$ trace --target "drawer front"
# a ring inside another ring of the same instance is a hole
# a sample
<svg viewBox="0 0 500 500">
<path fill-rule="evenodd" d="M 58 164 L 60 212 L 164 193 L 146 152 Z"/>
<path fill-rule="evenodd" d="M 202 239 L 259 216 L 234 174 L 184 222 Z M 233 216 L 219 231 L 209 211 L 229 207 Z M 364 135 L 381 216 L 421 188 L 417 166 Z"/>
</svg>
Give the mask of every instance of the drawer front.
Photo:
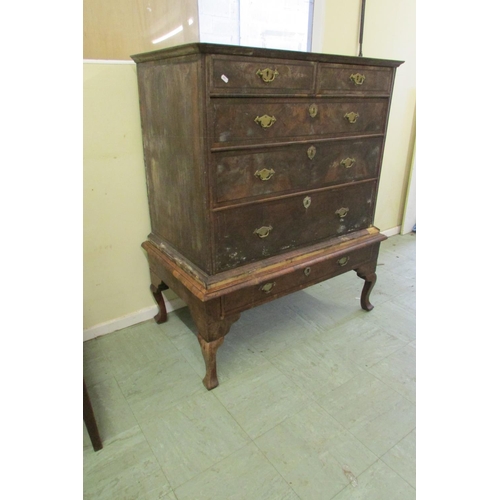
<svg viewBox="0 0 500 500">
<path fill-rule="evenodd" d="M 318 72 L 318 94 L 352 93 L 373 93 L 390 94 L 392 78 L 392 69 L 366 66 L 354 66 L 338 64 L 320 64 Z"/>
<path fill-rule="evenodd" d="M 314 62 L 304 62 L 240 57 L 236 58 L 220 56 L 213 56 L 210 68 L 211 94 L 231 93 L 236 95 L 247 94 L 257 94 L 312 93 L 313 89 L 314 69 Z"/>
<path fill-rule="evenodd" d="M 212 155 L 212 166 L 216 174 L 216 199 L 217 203 L 267 196 L 300 190 L 304 190 L 368 179 L 377 177 L 383 138 L 367 138 L 365 139 L 313 143 L 247 151 L 228 151 Z"/>
<path fill-rule="evenodd" d="M 276 200 L 272 200 L 215 212 L 216 232 L 216 271 L 219 272 L 307 245 L 372 226 L 375 202 L 374 191 L 376 182 L 363 182 L 340 188 Z"/>
<path fill-rule="evenodd" d="M 294 291 L 299 290 L 316 283 L 353 269 L 366 262 L 371 260 L 373 245 L 358 250 L 348 251 L 329 259 L 308 266 L 304 265 L 289 274 L 273 279 L 268 279 L 258 284 L 223 297 L 223 309 L 225 314 L 236 313 L 275 299 Z"/>
<path fill-rule="evenodd" d="M 297 138 L 344 136 L 364 134 L 384 134 L 388 105 L 388 99 L 367 99 L 305 100 L 301 99 L 289 100 L 217 99 L 212 102 L 214 134 L 214 141 L 220 145 L 234 143 L 238 144 L 266 142 Z"/>
</svg>

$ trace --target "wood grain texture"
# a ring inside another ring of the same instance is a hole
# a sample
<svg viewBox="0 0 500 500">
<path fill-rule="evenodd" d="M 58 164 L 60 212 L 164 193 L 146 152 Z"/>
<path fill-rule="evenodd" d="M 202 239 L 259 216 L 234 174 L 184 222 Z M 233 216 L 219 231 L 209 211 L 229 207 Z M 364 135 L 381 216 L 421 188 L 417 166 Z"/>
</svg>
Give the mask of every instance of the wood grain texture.
<svg viewBox="0 0 500 500">
<path fill-rule="evenodd" d="M 271 148 L 261 148 L 249 151 L 245 150 L 228 151 L 213 154 L 211 168 L 216 180 L 216 206 L 224 206 L 225 202 L 235 201 L 239 203 L 249 200 L 272 196 L 281 193 L 285 194 L 297 191 L 305 191 L 313 189 L 375 178 L 378 176 L 378 168 L 381 152 L 382 136 L 360 139 L 323 142 L 312 142 Z M 263 169 L 273 170 L 271 177 L 265 181 L 255 174 Z M 311 159 L 308 155 L 310 149 L 314 155 Z"/>
<path fill-rule="evenodd" d="M 352 65 L 342 64 L 320 64 L 318 70 L 318 93 L 326 95 L 330 95 L 338 93 L 361 94 L 367 95 L 380 94 L 384 94 L 389 95 L 391 89 L 392 79 L 392 72 L 390 68 L 382 68 L 375 66 L 361 66 L 354 69 Z M 356 83 L 350 76 L 360 74 L 363 78 L 362 83 Z"/>
<path fill-rule="evenodd" d="M 190 43 L 182 45 L 133 55 L 130 57 L 137 62 L 160 61 L 187 55 L 199 54 L 218 55 L 244 56 L 257 57 L 269 59 L 282 59 L 330 63 L 349 64 L 355 66 L 376 66 L 396 68 L 404 63 L 401 61 L 392 60 L 364 57 L 362 58 L 349 56 L 285 50 L 217 44 L 205 43 Z"/>
<path fill-rule="evenodd" d="M 216 271 L 222 271 L 246 263 L 283 253 L 291 249 L 306 245 L 368 227 L 373 223 L 374 196 L 374 182 L 365 182 L 350 186 L 277 200 L 234 208 L 217 213 L 216 233 L 217 237 L 216 260 Z M 263 227 L 270 227 L 269 235 L 261 238 L 254 232 Z M 348 209 L 347 215 L 343 217 L 337 212 L 342 209 Z M 307 209 L 304 204 L 307 197 L 311 203 Z"/>
<path fill-rule="evenodd" d="M 352 98 L 329 100 L 296 98 L 292 100 L 287 98 L 280 99 L 270 98 L 264 100 L 250 99 L 221 99 L 213 100 L 212 106 L 214 146 L 222 144 L 228 145 L 276 142 L 291 137 L 312 140 L 317 137 L 346 136 L 365 134 L 379 134 L 385 131 L 385 118 L 388 107 L 388 100 L 384 98 L 358 99 Z M 265 128 L 255 122 L 255 118 L 268 115 L 277 119 L 271 127 Z M 359 115 L 355 123 L 350 123 L 344 116 L 352 112 Z M 317 114 L 312 118 L 309 109 L 312 104 L 317 105 Z"/>
<path fill-rule="evenodd" d="M 168 286 L 187 304 L 194 320 L 206 369 L 204 384 L 209 391 L 218 385 L 216 353 L 240 312 L 352 270 L 364 280 L 360 307 L 371 310 L 370 295 L 376 280 L 375 274 L 379 245 L 385 238 L 373 224 L 374 214 L 395 69 L 401 62 L 207 44 L 192 44 L 133 56 L 137 64 L 152 233 L 143 245 L 147 255 L 152 279 L 151 289 L 159 305 L 158 321 L 167 320 L 162 307 L 161 287 Z"/>
<path fill-rule="evenodd" d="M 227 304 L 225 297 L 232 295 L 240 303 L 239 293 L 247 293 L 250 289 L 259 288 L 266 283 L 275 281 L 286 285 L 273 290 L 269 297 L 276 298 L 283 290 L 288 293 L 294 285 L 301 289 L 338 274 L 357 269 L 364 263 L 375 265 L 380 243 L 386 239 L 384 235 L 377 233 L 347 240 L 334 245 L 309 251 L 297 250 L 288 253 L 282 258 L 268 259 L 245 267 L 243 272 L 239 269 L 224 273 L 217 274 L 215 278 L 211 276 L 200 276 L 195 278 L 180 267 L 176 260 L 171 258 L 149 241 L 144 242 L 143 246 L 146 251 L 150 268 L 161 275 L 163 281 L 188 304 L 197 302 L 211 302 L 212 310 L 200 311 L 200 314 L 211 314 L 213 318 L 222 318 L 225 314 L 224 307 L 220 308 L 217 299 L 224 299 L 222 303 Z M 304 269 L 311 267 L 311 272 L 306 275 Z M 341 260 L 348 256 L 347 266 Z M 248 308 L 255 306 L 250 304 Z"/>
<path fill-rule="evenodd" d="M 209 270 L 211 265 L 210 254 L 206 252 L 210 240 L 207 192 L 206 187 L 207 180 L 205 170 L 197 167 L 204 162 L 204 135 L 202 127 L 203 90 L 200 83 L 203 70 L 200 58 L 179 59 L 168 64 L 156 65 L 140 65 L 138 69 L 141 121 L 149 126 L 143 128 L 143 137 L 148 195 L 152 232 L 167 241 L 180 252 L 203 269 Z M 184 101 L 178 98 L 179 94 L 185 95 Z"/>
<path fill-rule="evenodd" d="M 259 95 L 294 94 L 300 93 L 311 94 L 313 90 L 315 65 L 311 62 L 275 59 L 250 57 L 235 57 L 219 55 L 221 56 L 211 56 L 209 69 L 210 91 L 212 95 L 221 94 L 231 94 L 236 95 L 244 93 L 254 93 Z M 263 78 L 259 73 L 268 69 L 273 72 L 272 76 Z"/>
</svg>

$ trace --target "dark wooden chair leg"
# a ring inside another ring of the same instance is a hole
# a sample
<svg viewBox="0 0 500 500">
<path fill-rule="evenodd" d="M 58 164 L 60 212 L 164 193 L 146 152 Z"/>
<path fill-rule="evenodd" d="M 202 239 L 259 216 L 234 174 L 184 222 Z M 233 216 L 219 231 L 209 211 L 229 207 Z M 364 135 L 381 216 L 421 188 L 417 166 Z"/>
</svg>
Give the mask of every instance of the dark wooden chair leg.
<svg viewBox="0 0 500 500">
<path fill-rule="evenodd" d="M 153 282 L 149 288 L 158 305 L 159 311 L 155 317 L 155 321 L 159 324 L 167 322 L 167 309 L 165 306 L 165 300 L 161 292 L 168 289 L 168 286 L 161 282 L 156 285 Z"/>
<path fill-rule="evenodd" d="M 83 415 L 84 421 L 90 437 L 93 447 L 94 451 L 97 451 L 103 448 L 102 442 L 100 436 L 91 403 L 87 389 L 84 380 L 83 383 Z"/>
</svg>

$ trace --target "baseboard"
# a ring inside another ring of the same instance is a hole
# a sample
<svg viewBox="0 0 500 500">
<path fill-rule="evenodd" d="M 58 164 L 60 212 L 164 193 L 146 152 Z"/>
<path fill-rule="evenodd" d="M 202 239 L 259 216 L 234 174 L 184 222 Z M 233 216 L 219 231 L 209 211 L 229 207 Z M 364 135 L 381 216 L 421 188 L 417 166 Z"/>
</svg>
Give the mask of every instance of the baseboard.
<svg viewBox="0 0 500 500">
<path fill-rule="evenodd" d="M 380 232 L 383 234 L 388 237 L 389 237 L 400 234 L 401 230 L 401 226 L 396 226 L 396 227 L 382 231 Z"/>
<path fill-rule="evenodd" d="M 157 305 L 142 309 L 131 314 L 94 326 L 83 331 L 83 342 L 133 325 L 153 318 L 158 313 L 158 307 Z M 187 305 L 179 297 L 171 300 L 164 299 L 167 311 L 170 312 L 183 307 Z"/>
</svg>

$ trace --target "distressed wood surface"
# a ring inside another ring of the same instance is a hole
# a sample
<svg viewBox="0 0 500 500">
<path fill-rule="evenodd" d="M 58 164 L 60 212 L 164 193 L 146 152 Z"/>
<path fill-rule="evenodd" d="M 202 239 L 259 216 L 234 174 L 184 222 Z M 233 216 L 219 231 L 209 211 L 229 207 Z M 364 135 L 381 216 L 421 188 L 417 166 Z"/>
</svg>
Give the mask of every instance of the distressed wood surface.
<svg viewBox="0 0 500 500">
<path fill-rule="evenodd" d="M 381 153 L 382 137 L 371 137 L 360 139 L 349 139 L 341 141 L 319 142 L 311 141 L 304 144 L 295 144 L 271 148 L 261 148 L 254 150 L 232 150 L 211 155 L 212 161 L 211 169 L 216 179 L 216 206 L 223 206 L 229 202 L 238 203 L 255 199 L 269 198 L 280 193 L 284 194 L 296 191 L 305 191 L 313 189 L 375 178 L 378 176 L 378 166 Z M 271 171 L 269 178 L 264 180 L 257 174 L 264 169 Z"/>
<path fill-rule="evenodd" d="M 217 243 L 215 270 L 221 271 L 288 251 L 293 249 L 360 229 L 368 228 L 373 223 L 374 195 L 375 183 L 365 182 L 346 187 L 288 198 L 234 208 L 217 213 L 215 234 Z M 254 232 L 262 227 L 271 228 L 267 237 L 261 237 Z M 338 212 L 343 209 L 349 210 L 343 218 Z M 307 209 L 305 204 L 310 203 Z"/>
<path fill-rule="evenodd" d="M 249 57 L 257 57 L 269 59 L 282 59 L 347 64 L 355 66 L 379 66 L 396 68 L 404 63 L 401 61 L 364 57 L 362 58 L 351 56 L 293 51 L 287 50 L 252 47 L 205 43 L 192 43 L 159 50 L 132 55 L 131 58 L 137 62 L 160 61 L 194 54 L 225 55 Z"/>
<path fill-rule="evenodd" d="M 169 256 L 165 251 L 150 241 L 145 241 L 142 245 L 146 252 L 150 266 L 151 273 L 157 275 L 184 300 L 188 299 L 184 291 L 177 288 L 177 283 L 181 283 L 185 289 L 200 301 L 208 301 L 247 287 L 260 284 L 268 278 L 275 279 L 311 265 L 316 265 L 326 260 L 340 258 L 348 252 L 356 252 L 365 247 L 378 244 L 387 238 L 375 228 L 370 228 L 336 239 L 333 245 L 325 243 L 309 246 L 307 253 L 302 249 L 295 250 L 282 255 L 260 261 L 212 276 L 201 274 L 195 275 L 189 272 L 184 263 L 176 257 Z M 171 287 L 169 280 L 174 281 Z"/>
<path fill-rule="evenodd" d="M 373 224 L 395 69 L 402 63 L 398 61 L 208 44 L 193 44 L 132 56 L 137 63 L 145 164 L 152 231 L 144 245 L 151 273 L 151 290 L 159 308 L 156 321 L 168 321 L 161 291 L 168 286 L 190 307 L 207 372 L 202 383 L 210 390 L 218 386 L 216 356 L 225 336 L 242 311 L 352 270 L 364 280 L 360 306 L 367 311 L 373 307 L 369 299 L 376 280 L 375 270 L 380 242 L 386 239 Z"/>
<path fill-rule="evenodd" d="M 322 99 L 284 98 L 249 99 L 243 98 L 221 99 L 212 100 L 214 146 L 234 144 L 270 143 L 291 137 L 309 139 L 337 136 L 344 137 L 363 134 L 381 134 L 385 130 L 388 102 L 386 98 L 367 99 L 357 98 Z M 255 122 L 256 117 L 269 116 L 277 119 L 268 129 Z M 344 116 L 352 112 L 359 115 L 354 123 L 349 122 Z M 313 118 L 310 114 L 311 105 L 317 106 L 317 113 Z"/>
</svg>

